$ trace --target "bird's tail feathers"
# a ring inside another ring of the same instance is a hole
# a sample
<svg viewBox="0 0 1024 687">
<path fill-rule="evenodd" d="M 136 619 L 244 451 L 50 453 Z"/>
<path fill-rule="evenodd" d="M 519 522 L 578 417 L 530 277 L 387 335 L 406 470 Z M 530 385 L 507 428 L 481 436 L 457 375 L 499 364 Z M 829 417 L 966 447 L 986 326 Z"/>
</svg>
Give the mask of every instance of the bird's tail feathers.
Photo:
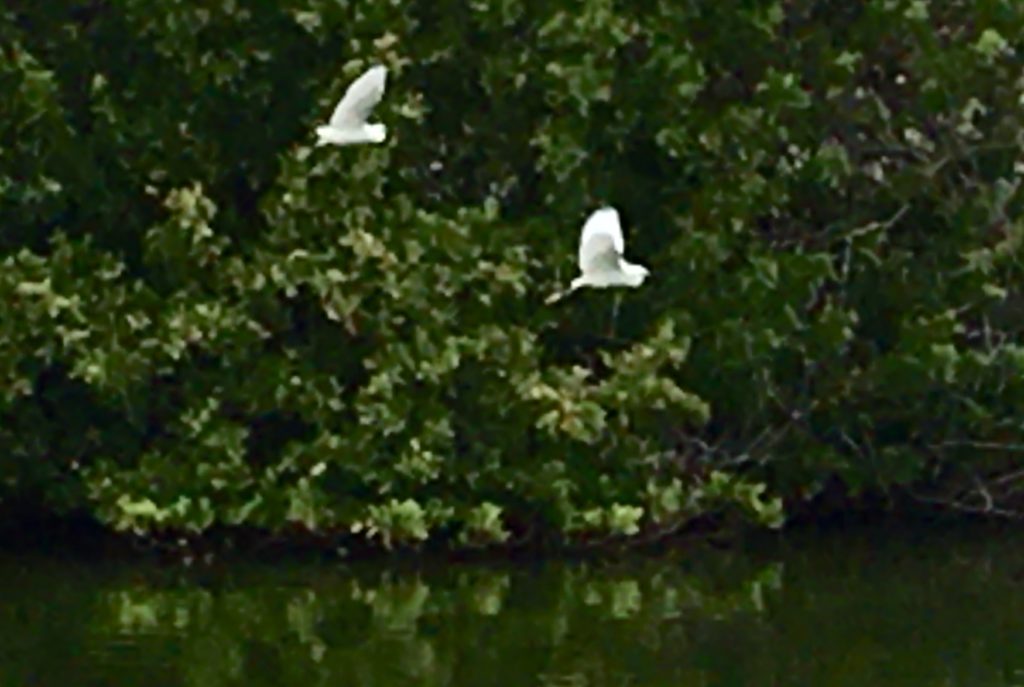
<svg viewBox="0 0 1024 687">
<path fill-rule="evenodd" d="M 374 143 L 381 143 L 386 139 L 387 133 L 387 126 L 381 123 L 374 124 L 367 124 L 365 129 L 370 141 Z"/>
</svg>

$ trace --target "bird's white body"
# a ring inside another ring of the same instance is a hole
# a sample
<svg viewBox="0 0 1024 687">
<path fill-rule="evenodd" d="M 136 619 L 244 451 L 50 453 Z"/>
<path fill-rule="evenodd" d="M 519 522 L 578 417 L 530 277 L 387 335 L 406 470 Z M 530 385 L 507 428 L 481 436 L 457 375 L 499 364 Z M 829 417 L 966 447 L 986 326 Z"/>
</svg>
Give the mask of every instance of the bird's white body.
<svg viewBox="0 0 1024 687">
<path fill-rule="evenodd" d="M 620 257 L 618 269 L 605 270 L 586 273 L 574 279 L 569 287 L 574 290 L 585 286 L 595 288 L 620 287 L 639 287 L 649 275 L 649 271 L 643 266 L 628 262 Z"/>
<path fill-rule="evenodd" d="M 624 239 L 618 213 L 614 208 L 606 207 L 593 212 L 584 224 L 580 242 L 578 260 L 581 274 L 571 282 L 570 291 L 583 287 L 601 288 L 616 287 L 639 287 L 649 275 L 648 269 L 641 265 L 628 262 L 624 257 Z"/>
<path fill-rule="evenodd" d="M 373 109 L 380 101 L 385 90 L 387 70 L 383 65 L 377 65 L 367 70 L 350 85 L 336 107 L 328 123 L 316 128 L 317 146 L 328 145 L 346 145 L 366 143 L 379 143 L 385 140 L 387 131 L 385 125 L 379 123 L 371 124 L 366 122 Z"/>
<path fill-rule="evenodd" d="M 364 124 L 360 127 L 348 128 L 335 127 L 327 125 L 317 127 L 316 132 L 318 139 L 316 145 L 348 145 L 364 143 L 380 143 L 386 139 L 386 126 L 382 124 Z"/>
</svg>

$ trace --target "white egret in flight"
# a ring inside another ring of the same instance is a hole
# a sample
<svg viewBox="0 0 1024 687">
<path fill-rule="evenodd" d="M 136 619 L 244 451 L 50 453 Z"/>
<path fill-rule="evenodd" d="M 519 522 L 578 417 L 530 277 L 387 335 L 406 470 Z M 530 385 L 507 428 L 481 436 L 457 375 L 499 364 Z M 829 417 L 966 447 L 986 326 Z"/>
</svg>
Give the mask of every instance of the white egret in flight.
<svg viewBox="0 0 1024 687">
<path fill-rule="evenodd" d="M 382 143 L 386 136 L 386 126 L 380 123 L 370 124 L 367 120 L 373 109 L 382 98 L 385 88 L 387 68 L 381 65 L 377 65 L 370 68 L 354 81 L 350 85 L 336 107 L 328 123 L 316 128 L 317 146 L 332 144 L 337 145 L 345 145 L 365 143 Z"/>
<path fill-rule="evenodd" d="M 568 290 L 554 294 L 547 299 L 547 303 L 552 303 L 581 287 L 603 288 L 614 287 L 630 287 L 635 288 L 641 285 L 649 274 L 648 269 L 641 265 L 628 262 L 624 257 L 624 241 L 618 211 L 611 207 L 604 207 L 593 212 L 584 224 L 580 241 L 578 261 L 581 274 L 572 281 Z"/>
</svg>

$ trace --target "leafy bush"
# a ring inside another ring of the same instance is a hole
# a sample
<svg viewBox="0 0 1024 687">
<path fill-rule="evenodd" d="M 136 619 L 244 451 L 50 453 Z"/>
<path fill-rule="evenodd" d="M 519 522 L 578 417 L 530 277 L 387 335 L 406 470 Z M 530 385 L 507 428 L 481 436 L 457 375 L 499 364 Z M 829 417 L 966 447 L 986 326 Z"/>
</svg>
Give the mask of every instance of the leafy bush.
<svg viewBox="0 0 1024 687">
<path fill-rule="evenodd" d="M 664 533 L 705 514 L 727 512 L 766 526 L 783 522 L 782 500 L 805 501 L 836 480 L 855 493 L 968 485 L 992 512 L 992 475 L 1011 468 L 1023 400 L 1019 248 L 1021 79 L 1015 58 L 1024 18 L 1020 3 L 877 0 L 865 3 L 612 3 L 469 2 L 352 3 L 327 0 L 81 3 L 42 1 L 3 9 L 0 122 L 3 271 L 0 276 L 0 370 L 4 383 L 0 497 L 31 497 L 60 512 L 84 509 L 119 531 L 202 533 L 217 525 L 362 534 L 390 546 L 440 537 L 471 546 L 529 536 L 588 541 Z M 588 212 L 604 202 L 621 209 L 631 256 L 651 267 L 653 278 L 635 293 L 587 292 L 549 308 L 542 299 L 571 279 L 579 227 Z M 378 112 L 392 134 L 383 146 L 314 150 L 311 132 L 353 77 L 374 61 L 390 67 L 389 90 Z"/>
</svg>

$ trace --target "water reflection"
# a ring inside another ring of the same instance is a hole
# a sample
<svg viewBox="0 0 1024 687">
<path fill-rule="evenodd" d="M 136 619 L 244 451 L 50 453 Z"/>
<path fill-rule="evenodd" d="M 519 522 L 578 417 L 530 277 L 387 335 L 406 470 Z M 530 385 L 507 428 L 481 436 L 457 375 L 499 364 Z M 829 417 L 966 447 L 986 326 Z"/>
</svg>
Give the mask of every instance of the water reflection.
<svg viewBox="0 0 1024 687">
<path fill-rule="evenodd" d="M 189 574 L 154 567 L 84 564 L 37 557 L 0 560 L 0 685 L 276 685 L 561 685 L 923 685 L 1021 685 L 1024 661 L 1018 642 L 1024 623 L 1016 573 L 1022 565 L 1007 537 L 948 536 L 936 541 L 881 532 L 866 538 L 816 539 L 759 557 L 725 553 L 679 555 L 672 560 L 506 567 L 454 565 L 414 572 L 361 566 L 241 566 Z"/>
</svg>

